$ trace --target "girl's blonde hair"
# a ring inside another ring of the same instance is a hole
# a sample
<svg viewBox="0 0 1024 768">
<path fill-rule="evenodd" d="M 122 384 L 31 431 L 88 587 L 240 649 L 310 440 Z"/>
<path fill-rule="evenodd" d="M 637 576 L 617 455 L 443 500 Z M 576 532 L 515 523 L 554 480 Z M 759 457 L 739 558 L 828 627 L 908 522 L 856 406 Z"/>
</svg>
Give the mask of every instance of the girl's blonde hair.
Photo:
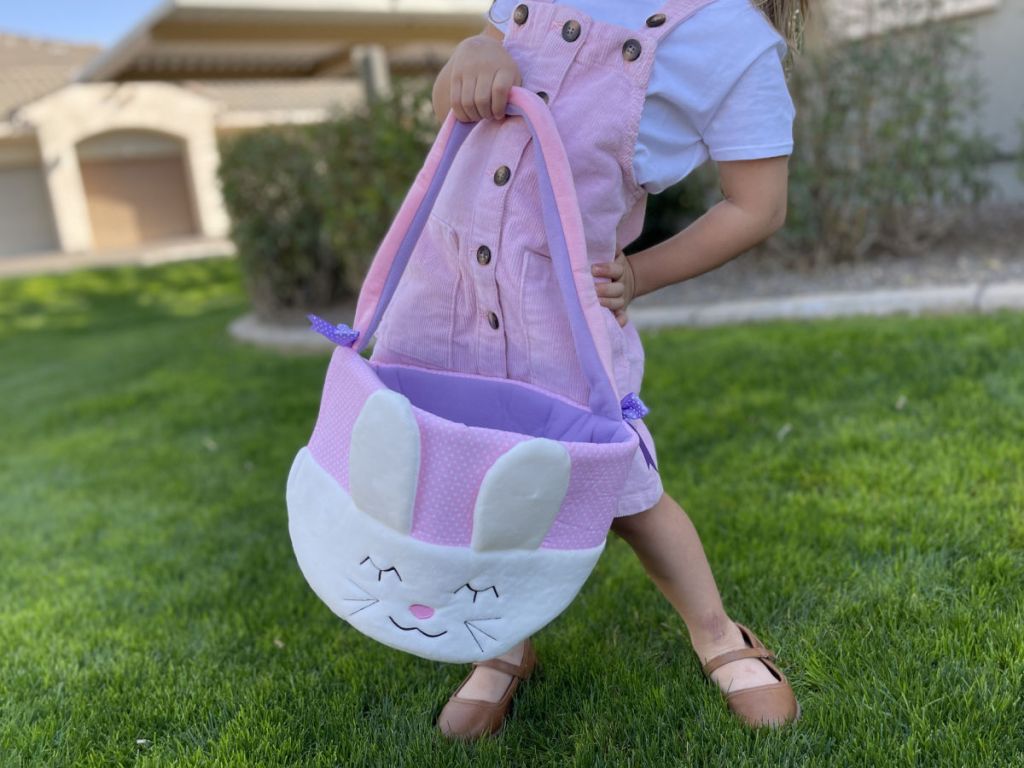
<svg viewBox="0 0 1024 768">
<path fill-rule="evenodd" d="M 791 49 L 801 50 L 802 44 L 802 36 L 809 9 L 810 0 L 750 0 L 754 5 L 762 11 L 777 30 L 784 38 Z"/>
</svg>

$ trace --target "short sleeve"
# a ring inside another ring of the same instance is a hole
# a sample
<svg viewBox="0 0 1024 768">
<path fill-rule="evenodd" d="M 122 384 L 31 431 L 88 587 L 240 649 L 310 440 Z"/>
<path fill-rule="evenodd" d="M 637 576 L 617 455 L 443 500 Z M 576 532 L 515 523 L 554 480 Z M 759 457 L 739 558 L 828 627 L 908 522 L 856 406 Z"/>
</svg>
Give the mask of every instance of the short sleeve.
<svg viewBox="0 0 1024 768">
<path fill-rule="evenodd" d="M 710 120 L 702 131 L 702 138 L 712 159 L 718 161 L 757 159 L 791 154 L 793 149 L 793 124 L 795 109 L 786 81 L 781 58 L 786 47 L 782 42 L 764 51 L 746 68 L 726 94 Z"/>
<path fill-rule="evenodd" d="M 635 179 L 649 192 L 657 193 L 682 180 L 709 159 L 722 161 L 764 158 L 792 154 L 794 108 L 782 64 L 787 48 L 784 40 L 762 11 L 749 0 L 714 0 L 670 32 L 658 46 L 639 131 L 634 160 Z"/>
<path fill-rule="evenodd" d="M 494 0 L 488 11 L 484 15 L 485 21 L 489 22 L 504 33 L 507 33 L 507 28 L 508 22 L 514 11 L 515 6 L 520 0 Z"/>
</svg>

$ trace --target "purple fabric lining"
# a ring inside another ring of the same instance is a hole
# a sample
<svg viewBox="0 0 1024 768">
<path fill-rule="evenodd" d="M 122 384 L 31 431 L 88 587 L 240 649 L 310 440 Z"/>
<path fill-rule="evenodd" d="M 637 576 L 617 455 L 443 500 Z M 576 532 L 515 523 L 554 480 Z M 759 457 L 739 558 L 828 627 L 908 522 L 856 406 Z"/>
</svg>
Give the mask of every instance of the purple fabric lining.
<svg viewBox="0 0 1024 768">
<path fill-rule="evenodd" d="M 581 407 L 547 395 L 544 391 L 512 380 L 469 376 L 413 367 L 370 363 L 385 386 L 408 397 L 414 406 L 448 420 L 476 427 L 500 430 L 570 442 L 608 443 L 629 442 L 632 438 L 621 419 L 612 420 L 591 413 Z"/>
<path fill-rule="evenodd" d="M 592 413 L 621 424 L 621 406 L 607 377 L 585 317 L 576 287 L 557 204 L 538 136 L 530 120 L 519 107 L 509 104 L 508 113 L 522 116 L 532 135 L 540 172 L 542 209 L 553 264 L 565 306 L 579 360 L 589 386 L 589 403 Z M 397 251 L 372 318 L 355 347 L 356 351 L 362 351 L 372 337 L 393 296 L 456 155 L 475 124 L 456 121 L 433 179 Z"/>
</svg>

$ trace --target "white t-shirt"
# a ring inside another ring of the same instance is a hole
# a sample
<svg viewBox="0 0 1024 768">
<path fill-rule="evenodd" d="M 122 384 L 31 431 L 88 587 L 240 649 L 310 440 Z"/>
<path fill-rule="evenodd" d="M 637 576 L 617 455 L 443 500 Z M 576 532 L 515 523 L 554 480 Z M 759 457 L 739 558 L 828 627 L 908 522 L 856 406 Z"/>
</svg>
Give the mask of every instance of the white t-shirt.
<svg viewBox="0 0 1024 768">
<path fill-rule="evenodd" d="M 764 14 L 748 0 L 715 0 L 675 27 L 659 42 L 640 123 L 634 161 L 635 178 L 651 193 L 656 193 L 681 180 L 710 157 L 717 161 L 754 159 L 791 154 L 793 146 L 792 125 L 795 112 L 781 64 L 788 46 Z M 596 20 L 643 30 L 646 18 L 662 8 L 665 0 L 574 0 L 561 4 L 577 8 Z M 520 0 L 496 0 L 487 20 L 505 32 L 513 10 Z"/>
</svg>

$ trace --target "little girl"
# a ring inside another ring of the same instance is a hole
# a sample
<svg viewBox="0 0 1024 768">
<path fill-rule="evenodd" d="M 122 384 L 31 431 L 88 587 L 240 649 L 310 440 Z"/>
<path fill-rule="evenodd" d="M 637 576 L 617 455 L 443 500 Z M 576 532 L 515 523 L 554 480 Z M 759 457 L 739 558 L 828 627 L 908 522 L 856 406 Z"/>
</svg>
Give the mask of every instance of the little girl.
<svg viewBox="0 0 1024 768">
<path fill-rule="evenodd" d="M 437 78 L 432 99 L 439 119 L 452 110 L 460 122 L 480 122 L 458 154 L 423 234 L 432 244 L 411 261 L 378 334 L 373 359 L 524 380 L 585 403 L 587 386 L 578 365 L 541 223 L 537 173 L 524 121 L 504 116 L 511 86 L 528 87 L 548 103 L 572 166 L 598 298 L 607 311 L 619 392 L 640 392 L 644 350 L 626 311 L 633 298 L 711 270 L 766 238 L 784 223 L 794 110 L 781 67 L 787 44 L 773 26 L 786 27 L 803 0 L 767 0 L 767 13 L 742 0 L 494 0 L 484 33 L 462 41 Z M 645 451 L 638 450 L 612 529 L 630 544 L 651 577 L 682 618 L 705 672 L 724 692 L 730 709 L 749 725 L 777 725 L 797 719 L 800 710 L 788 682 L 756 635 L 727 616 L 697 533 L 680 505 L 663 491 L 650 431 L 636 420 Z M 439 715 L 438 726 L 450 738 L 476 738 L 499 730 L 519 684 L 533 669 L 536 658 L 529 639 L 500 658 L 478 663 Z M 627 257 L 621 250 L 640 234 L 647 193 L 661 192 L 710 158 L 717 162 L 724 199 L 675 237 Z"/>
</svg>

